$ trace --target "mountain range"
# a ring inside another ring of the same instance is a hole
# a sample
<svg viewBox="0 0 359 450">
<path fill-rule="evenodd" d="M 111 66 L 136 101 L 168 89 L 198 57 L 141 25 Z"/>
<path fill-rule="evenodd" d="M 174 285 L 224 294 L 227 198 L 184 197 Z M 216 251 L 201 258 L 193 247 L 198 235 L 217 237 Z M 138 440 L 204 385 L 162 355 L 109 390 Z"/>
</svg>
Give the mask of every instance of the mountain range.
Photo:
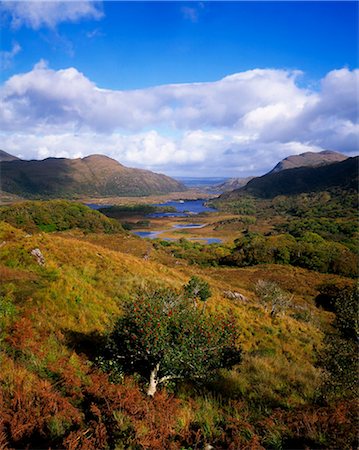
<svg viewBox="0 0 359 450">
<path fill-rule="evenodd" d="M 290 169 L 281 170 L 277 172 L 272 171 L 261 177 L 255 178 L 248 182 L 246 186 L 236 190 L 222 194 L 221 200 L 234 200 L 244 194 L 249 194 L 261 198 L 273 198 L 279 195 L 291 195 L 310 192 L 318 192 L 338 188 L 345 191 L 354 190 L 358 190 L 358 165 L 359 157 L 352 157 L 339 162 L 313 167 L 298 167 Z"/>
<path fill-rule="evenodd" d="M 276 164 L 276 166 L 268 173 L 276 173 L 284 170 L 302 167 L 317 167 L 337 162 L 344 161 L 348 157 L 340 153 L 327 150 L 318 153 L 312 152 L 307 152 L 297 155 L 292 155 L 285 158 Z M 223 183 L 214 186 L 215 190 L 219 192 L 224 192 L 231 191 L 242 188 L 255 177 L 251 176 L 252 177 L 240 178 L 232 178 Z"/>
<path fill-rule="evenodd" d="M 317 153 L 315 152 L 307 152 L 297 155 L 292 155 L 285 158 L 276 165 L 269 173 L 274 173 L 279 172 L 283 170 L 292 169 L 300 167 L 318 167 L 324 165 L 331 164 L 331 163 L 344 161 L 348 157 L 340 153 L 328 150 L 325 150 Z"/>
<path fill-rule="evenodd" d="M 19 159 L 1 150 L 0 156 L 1 188 L 4 192 L 18 195 L 28 198 L 77 198 L 83 196 L 99 197 L 122 196 L 142 196 L 156 194 L 162 194 L 186 190 L 183 184 L 165 175 L 159 174 L 146 170 L 130 168 L 124 166 L 115 160 L 103 155 L 92 155 L 81 159 L 49 158 L 42 160 L 34 160 L 28 161 Z"/>
</svg>

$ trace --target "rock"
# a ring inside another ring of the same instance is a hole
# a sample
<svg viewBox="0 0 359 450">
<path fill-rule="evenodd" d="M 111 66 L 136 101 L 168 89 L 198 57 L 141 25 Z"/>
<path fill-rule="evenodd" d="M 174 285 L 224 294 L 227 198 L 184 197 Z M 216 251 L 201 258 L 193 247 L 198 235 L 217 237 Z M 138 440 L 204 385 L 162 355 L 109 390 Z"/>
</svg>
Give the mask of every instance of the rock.
<svg viewBox="0 0 359 450">
<path fill-rule="evenodd" d="M 42 253 L 39 248 L 34 248 L 36 249 L 31 250 L 31 255 L 33 255 L 36 259 L 37 263 L 42 266 L 45 264 L 45 259 Z"/>
<path fill-rule="evenodd" d="M 245 296 L 238 292 L 234 291 L 224 291 L 223 293 L 226 298 L 233 300 L 237 300 L 245 302 L 249 300 L 245 297 Z"/>
</svg>

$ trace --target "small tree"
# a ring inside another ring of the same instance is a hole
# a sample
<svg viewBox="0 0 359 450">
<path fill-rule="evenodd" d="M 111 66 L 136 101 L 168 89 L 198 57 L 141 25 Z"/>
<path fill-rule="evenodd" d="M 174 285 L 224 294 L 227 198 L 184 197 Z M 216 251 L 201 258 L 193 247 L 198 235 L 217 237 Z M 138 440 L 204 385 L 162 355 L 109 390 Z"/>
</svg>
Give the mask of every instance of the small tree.
<svg viewBox="0 0 359 450">
<path fill-rule="evenodd" d="M 179 295 L 170 290 L 160 290 L 143 294 L 139 294 L 134 301 L 126 305 L 124 315 L 118 320 L 112 333 L 109 338 L 108 346 L 113 365 L 121 367 L 124 371 L 132 373 L 137 372 L 149 379 L 149 384 L 147 394 L 151 396 L 155 394 L 158 385 L 168 380 L 181 379 L 208 378 L 217 369 L 223 367 L 230 367 L 239 362 L 240 352 L 236 342 L 238 335 L 233 319 L 221 317 L 215 318 L 198 310 L 189 299 Z"/>
<path fill-rule="evenodd" d="M 276 282 L 265 280 L 258 280 L 255 286 L 255 291 L 257 295 L 260 299 L 264 306 L 266 311 L 270 310 L 270 315 L 273 317 L 286 310 L 290 304 L 292 297 L 289 297 L 288 293 L 282 290 Z"/>
<path fill-rule="evenodd" d="M 188 284 L 184 286 L 184 291 L 188 298 L 192 299 L 196 307 L 197 305 L 197 300 L 203 301 L 203 308 L 204 310 L 207 299 L 212 295 L 209 285 L 205 280 L 201 278 L 196 276 L 192 276 Z"/>
</svg>

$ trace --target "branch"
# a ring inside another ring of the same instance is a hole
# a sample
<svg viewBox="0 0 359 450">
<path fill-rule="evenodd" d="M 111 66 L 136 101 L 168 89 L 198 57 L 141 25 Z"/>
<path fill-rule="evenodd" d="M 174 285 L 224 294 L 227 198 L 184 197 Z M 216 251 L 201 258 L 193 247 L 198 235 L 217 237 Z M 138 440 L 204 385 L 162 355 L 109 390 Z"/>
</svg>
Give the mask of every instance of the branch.
<svg viewBox="0 0 359 450">
<path fill-rule="evenodd" d="M 185 377 L 178 375 L 167 375 L 169 376 L 164 376 L 158 380 L 158 384 L 174 379 L 180 379 Z"/>
</svg>

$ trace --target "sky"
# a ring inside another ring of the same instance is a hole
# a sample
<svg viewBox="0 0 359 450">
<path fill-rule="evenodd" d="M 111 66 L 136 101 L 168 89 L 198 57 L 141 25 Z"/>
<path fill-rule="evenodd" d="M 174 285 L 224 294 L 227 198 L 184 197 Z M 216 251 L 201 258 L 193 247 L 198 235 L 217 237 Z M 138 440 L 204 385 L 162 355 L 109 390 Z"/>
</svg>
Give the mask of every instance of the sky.
<svg viewBox="0 0 359 450">
<path fill-rule="evenodd" d="M 92 154 L 105 154 L 128 166 L 144 168 L 174 176 L 211 177 L 238 177 L 263 174 L 284 157 L 309 151 L 334 150 L 353 156 L 359 153 L 358 100 L 359 96 L 358 43 L 358 2 L 350 1 L 289 2 L 281 1 L 213 2 L 150 2 L 84 1 L 0 1 L 1 48 L 0 113 L 0 148 L 23 159 L 43 159 L 47 157 L 82 157 Z"/>
</svg>

